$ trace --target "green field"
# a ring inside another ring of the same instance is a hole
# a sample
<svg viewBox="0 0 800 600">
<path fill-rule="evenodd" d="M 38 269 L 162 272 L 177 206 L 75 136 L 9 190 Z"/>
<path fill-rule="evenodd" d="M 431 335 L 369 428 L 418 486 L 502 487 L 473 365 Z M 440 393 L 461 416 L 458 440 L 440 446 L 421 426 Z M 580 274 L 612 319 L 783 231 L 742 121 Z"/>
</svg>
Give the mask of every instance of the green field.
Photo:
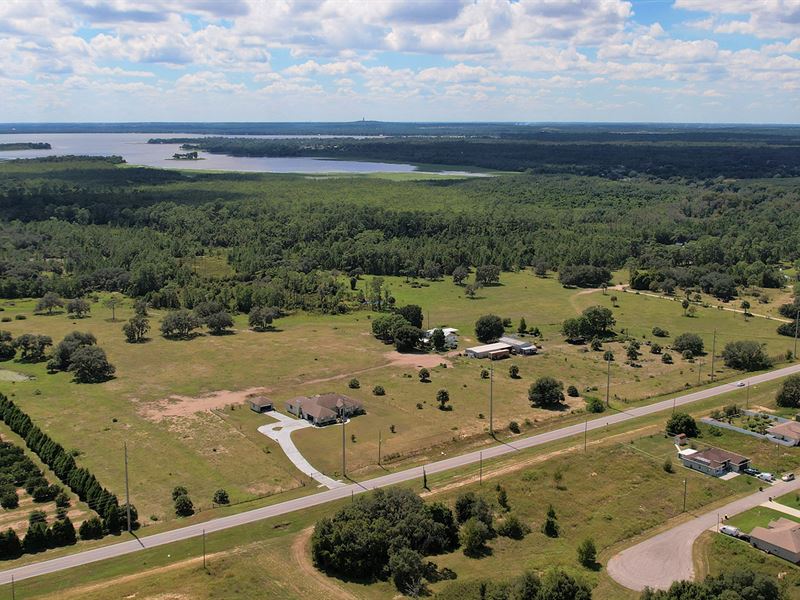
<svg viewBox="0 0 800 600">
<path fill-rule="evenodd" d="M 683 479 L 688 478 L 687 510 L 696 511 L 713 502 L 727 501 L 746 491 L 740 478 L 726 482 L 683 469 L 669 474 L 662 469 L 663 461 L 631 448 L 648 447 L 658 436 L 637 437 L 620 427 L 593 436 L 588 452 L 582 452 L 582 445 L 535 449 L 485 464 L 482 486 L 473 467 L 431 477 L 429 499 L 452 503 L 459 492 L 474 491 L 489 500 L 502 518 L 496 499 L 497 484 L 507 489 L 511 511 L 530 525 L 533 531 L 521 541 L 498 538 L 490 542 L 491 555 L 471 560 L 458 551 L 432 558 L 440 567 L 448 567 L 457 572 L 459 584 L 487 578 L 509 578 L 527 569 L 542 571 L 556 564 L 592 584 L 596 600 L 636 599 L 638 595 L 620 588 L 607 575 L 602 565 L 632 538 L 682 517 Z M 245 598 L 267 593 L 289 599 L 317 596 L 375 599 L 395 596 L 395 591 L 389 582 L 378 582 L 367 585 L 330 578 L 312 569 L 308 552 L 308 530 L 319 517 L 334 511 L 340 503 L 207 535 L 208 570 L 202 570 L 202 540 L 196 539 L 19 583 L 16 592 L 25 598 L 47 597 L 57 592 L 61 598 L 88 598 L 125 597 L 135 593 L 147 597 L 167 594 L 171 598 Z M 598 543 L 600 571 L 579 567 L 575 556 L 577 544 L 589 536 Z M 558 538 L 548 538 L 539 531 L 548 504 L 554 505 L 562 532 Z M 430 586 L 434 594 L 452 584 L 445 581 Z M 662 415 L 638 424 L 658 427 Z"/>
<path fill-rule="evenodd" d="M 0 390 L 9 394 L 62 445 L 83 451 L 81 459 L 113 491 L 123 490 L 122 444 L 129 443 L 132 497 L 144 518 L 170 519 L 170 489 L 179 483 L 188 487 L 197 507 L 208 508 L 213 490 L 226 487 L 235 502 L 308 484 L 283 455 L 277 446 L 254 430 L 266 419 L 225 401 L 208 404 L 195 399 L 212 392 L 263 388 L 279 404 L 296 395 L 336 391 L 353 395 L 365 402 L 367 414 L 352 420 L 347 432 L 356 436 L 347 447 L 350 476 L 367 476 L 376 471 L 379 430 L 383 440 L 382 452 L 393 469 L 410 460 L 426 461 L 486 438 L 475 438 L 488 429 L 488 381 L 479 377 L 486 363 L 455 356 L 433 358 L 434 364 L 450 361 L 451 368 L 432 367 L 432 383 L 419 383 L 416 366 L 392 364 L 391 349 L 369 335 L 372 312 L 362 311 L 340 316 L 321 316 L 299 313 L 280 320 L 276 331 L 259 334 L 246 330 L 245 316 L 237 317 L 235 334 L 224 336 L 203 335 L 190 341 L 169 341 L 151 331 L 151 341 L 140 345 L 125 344 L 120 328 L 131 308 L 120 309 L 115 323 L 101 301 L 93 304 L 91 318 L 76 321 L 63 314 L 33 315 L 33 301 L 5 301 L 3 316 L 26 315 L 27 319 L 9 321 L 1 326 L 16 335 L 26 332 L 49 334 L 56 342 L 72 330 L 92 331 L 118 369 L 115 380 L 91 386 L 71 383 L 69 374 L 46 374 L 44 364 L 6 363 L 6 368 L 36 379 L 17 382 L 0 381 Z M 605 364 L 600 353 L 564 343 L 558 331 L 561 320 L 594 303 L 610 306 L 610 295 L 563 289 L 553 278 L 538 278 L 527 272 L 503 274 L 502 285 L 484 288 L 476 299 L 465 298 L 462 289 L 447 280 L 413 288 L 401 278 L 386 278 L 399 304 L 419 303 L 433 325 L 450 325 L 461 329 L 461 349 L 474 343 L 473 323 L 480 314 L 492 312 L 541 328 L 543 352 L 538 356 L 516 358 L 495 364 L 494 389 L 495 429 L 502 430 L 514 419 L 524 431 L 573 417 L 584 407 L 581 398 L 569 399 L 569 410 L 557 412 L 530 408 L 526 389 L 536 377 L 549 374 L 601 397 L 605 394 Z M 686 318 L 676 303 L 632 294 L 618 294 L 617 324 L 645 341 L 655 323 L 674 334 L 698 330 L 710 344 L 714 329 L 718 329 L 718 347 L 729 339 L 764 339 L 773 353 L 784 351 L 789 341 L 774 334 L 774 322 L 703 308 L 695 318 Z M 611 365 L 612 401 L 621 406 L 697 384 L 699 365 L 680 360 L 668 367 L 643 347 L 641 369 L 623 365 L 624 351 L 619 343 L 606 344 L 619 359 Z M 339 474 L 341 438 L 337 428 L 303 430 L 295 435 L 297 445 L 317 468 L 334 476 Z M 435 395 L 439 388 L 449 389 L 453 411 L 436 410 Z M 507 368 L 512 363 L 519 365 L 521 379 L 510 379 Z M 371 396 L 372 386 L 380 384 L 387 390 L 384 397 Z M 361 389 L 351 391 L 346 384 L 352 376 L 360 379 Z M 717 361 L 717 378 L 734 376 Z M 708 382 L 710 368 L 705 364 L 699 381 Z M 151 320 L 156 328 L 161 313 L 154 312 Z M 186 397 L 176 407 L 170 396 Z"/>
</svg>

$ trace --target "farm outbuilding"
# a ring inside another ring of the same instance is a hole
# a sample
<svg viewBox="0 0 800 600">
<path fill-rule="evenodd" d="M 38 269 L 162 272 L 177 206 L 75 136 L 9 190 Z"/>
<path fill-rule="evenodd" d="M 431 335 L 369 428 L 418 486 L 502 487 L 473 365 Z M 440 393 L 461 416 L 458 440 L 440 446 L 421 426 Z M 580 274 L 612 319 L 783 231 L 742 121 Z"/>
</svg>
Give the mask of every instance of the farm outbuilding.
<svg viewBox="0 0 800 600">
<path fill-rule="evenodd" d="M 258 413 L 262 413 L 267 412 L 273 410 L 274 406 L 272 400 L 263 396 L 256 396 L 258 397 L 253 397 L 248 400 L 251 410 Z"/>
<path fill-rule="evenodd" d="M 522 340 L 512 336 L 504 336 L 499 338 L 498 342 L 509 345 L 512 353 L 522 355 L 534 355 L 538 350 L 537 346 L 531 342 L 524 340 Z"/>
<path fill-rule="evenodd" d="M 508 344 L 500 342 L 496 342 L 466 349 L 466 355 L 471 358 L 489 358 L 493 360 L 508 357 L 511 352 L 511 346 Z"/>
</svg>

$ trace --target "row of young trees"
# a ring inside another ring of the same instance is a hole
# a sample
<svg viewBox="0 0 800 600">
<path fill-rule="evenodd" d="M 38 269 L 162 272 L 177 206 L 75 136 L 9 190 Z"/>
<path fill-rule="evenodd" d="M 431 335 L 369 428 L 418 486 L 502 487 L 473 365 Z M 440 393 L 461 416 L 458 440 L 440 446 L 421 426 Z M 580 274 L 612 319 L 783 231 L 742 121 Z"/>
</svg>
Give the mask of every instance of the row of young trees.
<svg viewBox="0 0 800 600">
<path fill-rule="evenodd" d="M 102 519 L 102 528 L 105 533 L 116 534 L 120 532 L 127 515 L 127 506 L 120 506 L 116 495 L 104 488 L 90 471 L 84 467 L 78 467 L 72 454 L 67 451 L 34 424 L 30 417 L 5 395 L 0 394 L 0 418 L 16 433 L 25 440 L 26 444 L 81 500 L 86 502 Z M 131 515 L 139 517 L 132 505 Z"/>
</svg>

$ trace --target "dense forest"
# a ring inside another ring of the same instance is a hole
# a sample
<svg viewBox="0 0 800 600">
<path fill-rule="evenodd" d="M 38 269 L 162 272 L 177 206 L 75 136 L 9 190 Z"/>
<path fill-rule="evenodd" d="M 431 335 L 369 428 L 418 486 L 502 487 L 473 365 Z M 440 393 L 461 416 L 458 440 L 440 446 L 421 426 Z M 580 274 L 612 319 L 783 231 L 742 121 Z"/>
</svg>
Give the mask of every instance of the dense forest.
<svg viewBox="0 0 800 600">
<path fill-rule="evenodd" d="M 164 307 L 191 306 L 203 300 L 218 300 L 237 310 L 248 311 L 254 305 L 333 311 L 351 310 L 369 300 L 351 290 L 347 275 L 400 275 L 440 278 L 463 266 L 495 265 L 503 269 L 559 270 L 581 285 L 581 277 L 626 267 L 632 270 L 634 288 L 673 291 L 676 287 L 701 289 L 725 299 L 734 296 L 738 286 L 780 287 L 787 282 L 777 265 L 800 259 L 800 216 L 797 184 L 789 179 L 747 181 L 637 177 L 619 181 L 597 177 L 525 173 L 485 178 L 419 181 L 395 181 L 356 177 L 314 178 L 291 175 L 193 173 L 118 166 L 119 159 L 81 159 L 76 157 L 0 163 L 0 297 L 40 297 L 48 290 L 71 298 L 102 290 L 125 292 Z M 230 274 L 212 279 L 193 267 L 193 261 L 210 253 L 223 257 L 229 263 Z"/>
<path fill-rule="evenodd" d="M 0 151 L 36 150 L 51 149 L 51 144 L 44 142 L 15 142 L 13 143 L 0 143 Z"/>
<path fill-rule="evenodd" d="M 497 137 L 450 138 L 423 137 L 297 139 L 229 138 L 224 137 L 194 138 L 152 138 L 149 143 L 182 143 L 184 149 L 237 156 L 262 156 L 273 157 L 300 156 L 387 161 L 474 167 L 507 171 L 529 171 L 535 173 L 566 173 L 617 178 L 633 177 L 642 174 L 657 177 L 713 178 L 719 176 L 735 178 L 789 177 L 800 176 L 800 137 L 766 135 L 760 138 L 742 133 L 732 143 L 719 133 L 671 134 L 580 133 L 545 133 Z"/>
</svg>

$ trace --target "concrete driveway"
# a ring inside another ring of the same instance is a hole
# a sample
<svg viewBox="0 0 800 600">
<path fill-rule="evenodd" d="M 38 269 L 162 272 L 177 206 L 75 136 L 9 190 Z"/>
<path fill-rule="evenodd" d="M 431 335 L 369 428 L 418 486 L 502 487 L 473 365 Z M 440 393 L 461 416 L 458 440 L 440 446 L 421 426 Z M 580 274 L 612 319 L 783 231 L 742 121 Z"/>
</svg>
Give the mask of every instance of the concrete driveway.
<svg viewBox="0 0 800 600">
<path fill-rule="evenodd" d="M 716 527 L 719 518 L 726 514 L 730 517 L 767 502 L 770 497 L 776 497 L 800 489 L 800 479 L 789 482 L 780 482 L 770 485 L 759 482 L 765 489 L 761 492 L 757 492 L 714 510 L 703 514 L 627 549 L 612 557 L 607 566 L 608 574 L 620 584 L 632 590 L 640 591 L 647 587 L 658 589 L 667 589 L 675 581 L 693 579 L 695 575 L 693 565 L 693 545 L 697 538 L 705 531 Z"/>
<path fill-rule="evenodd" d="M 346 485 L 340 481 L 335 480 L 321 473 L 312 466 L 299 451 L 291 439 L 291 435 L 294 431 L 314 426 L 308 421 L 287 416 L 275 411 L 269 411 L 263 414 L 275 419 L 276 423 L 270 423 L 259 427 L 258 431 L 278 443 L 286 455 L 299 470 L 329 489 L 333 489 Z"/>
</svg>

